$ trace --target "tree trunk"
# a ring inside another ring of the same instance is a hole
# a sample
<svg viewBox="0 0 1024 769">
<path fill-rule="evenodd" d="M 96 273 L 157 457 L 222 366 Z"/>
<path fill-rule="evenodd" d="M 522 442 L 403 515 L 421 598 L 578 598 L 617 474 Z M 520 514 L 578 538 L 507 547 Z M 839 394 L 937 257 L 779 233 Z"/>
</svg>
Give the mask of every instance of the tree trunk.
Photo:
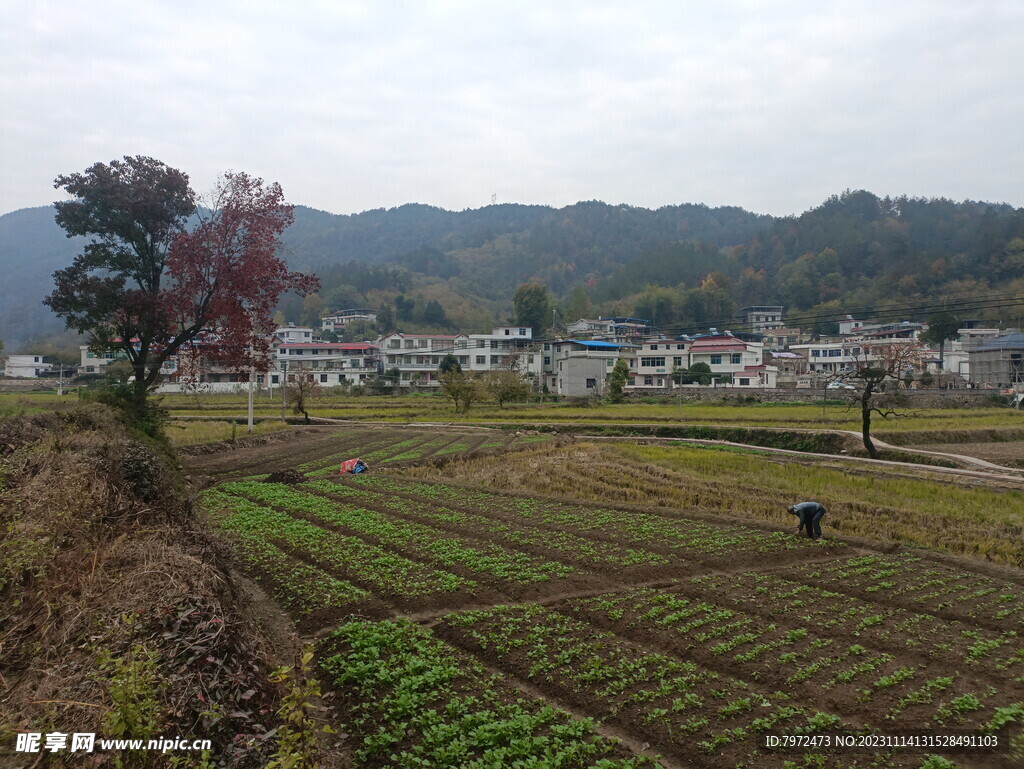
<svg viewBox="0 0 1024 769">
<path fill-rule="evenodd" d="M 862 420 L 862 439 L 865 447 L 871 458 L 876 459 L 879 457 L 878 451 L 874 445 L 870 435 L 871 427 L 871 406 L 870 402 L 871 392 L 869 387 L 862 396 L 861 400 Z"/>
</svg>

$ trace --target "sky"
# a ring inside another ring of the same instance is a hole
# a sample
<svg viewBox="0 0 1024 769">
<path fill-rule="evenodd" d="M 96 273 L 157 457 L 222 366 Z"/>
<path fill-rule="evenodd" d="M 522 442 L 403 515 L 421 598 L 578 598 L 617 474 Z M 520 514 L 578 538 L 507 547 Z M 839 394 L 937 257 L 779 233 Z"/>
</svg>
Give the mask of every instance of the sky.
<svg viewBox="0 0 1024 769">
<path fill-rule="evenodd" d="M 149 155 L 188 173 L 197 192 L 207 192 L 224 171 L 244 171 L 281 184 L 290 202 L 342 214 L 415 202 L 459 210 L 499 203 L 566 205 L 585 199 L 653 208 L 684 203 L 737 206 L 772 215 L 798 214 L 845 190 L 1024 204 L 1024 3 L 1019 0 L 858 0 L 854 2 L 763 0 L 582 1 L 570 0 L 271 1 L 7 0 L 0 4 L 0 214 L 61 199 L 52 179 L 127 155 Z"/>
</svg>

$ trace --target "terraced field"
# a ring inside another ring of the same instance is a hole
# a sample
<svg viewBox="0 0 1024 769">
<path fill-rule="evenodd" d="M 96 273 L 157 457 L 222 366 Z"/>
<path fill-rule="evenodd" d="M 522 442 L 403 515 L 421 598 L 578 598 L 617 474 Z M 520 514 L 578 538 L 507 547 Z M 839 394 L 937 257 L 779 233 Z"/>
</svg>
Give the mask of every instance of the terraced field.
<svg viewBox="0 0 1024 769">
<path fill-rule="evenodd" d="M 492 430 L 455 429 L 441 427 L 379 428 L 361 427 L 315 427 L 301 428 L 277 436 L 264 445 L 234 451 L 229 444 L 193 448 L 189 464 L 193 470 L 218 480 L 263 474 L 286 469 L 299 469 L 304 472 L 328 475 L 336 471 L 341 461 L 358 456 L 371 466 L 429 459 L 462 453 L 475 454 L 516 449 L 551 440 L 551 436 Z"/>
<path fill-rule="evenodd" d="M 202 495 L 209 516 L 235 547 L 239 563 L 289 611 L 303 632 L 318 636 L 321 678 L 336 690 L 339 717 L 356 767 L 779 767 L 1008 767 L 1021 759 L 1004 748 L 1024 719 L 1024 578 L 1019 571 L 959 568 L 908 550 L 886 554 L 829 540 L 815 543 L 785 531 L 697 512 L 586 503 L 414 480 L 378 473 L 337 476 L 336 461 L 354 448 L 375 468 L 420 450 L 426 457 L 467 442 L 465 435 L 398 432 L 364 435 L 359 446 L 322 444 L 320 458 L 299 451 L 291 466 L 303 469 L 307 481 L 287 486 L 250 478 L 225 481 Z M 768 736 L 815 737 L 922 730 L 968 730 L 976 744 L 969 750 L 878 748 L 860 752 L 821 743 L 786 749 L 768 748 Z M 234 469 L 217 474 L 236 479 L 256 473 L 242 451 Z M 986 752 L 977 742 L 1001 739 L 1003 752 Z"/>
</svg>

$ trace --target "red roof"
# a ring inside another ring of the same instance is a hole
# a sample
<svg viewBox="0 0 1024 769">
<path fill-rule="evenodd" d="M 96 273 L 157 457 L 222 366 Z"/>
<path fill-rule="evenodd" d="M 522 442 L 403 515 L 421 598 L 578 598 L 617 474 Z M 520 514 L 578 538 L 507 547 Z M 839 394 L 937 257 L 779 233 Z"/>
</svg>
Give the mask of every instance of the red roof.
<svg viewBox="0 0 1024 769">
<path fill-rule="evenodd" d="M 337 349 L 341 351 L 373 349 L 379 349 L 376 345 L 365 343 L 315 343 L 287 342 L 279 345 L 278 348 L 316 348 L 320 349 L 324 348 Z"/>
</svg>

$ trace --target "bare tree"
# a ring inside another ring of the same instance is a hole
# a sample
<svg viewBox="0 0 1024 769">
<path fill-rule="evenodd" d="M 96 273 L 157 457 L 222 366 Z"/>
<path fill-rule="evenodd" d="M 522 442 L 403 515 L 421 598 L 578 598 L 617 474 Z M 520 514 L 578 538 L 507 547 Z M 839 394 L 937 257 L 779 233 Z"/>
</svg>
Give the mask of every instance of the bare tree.
<svg viewBox="0 0 1024 769">
<path fill-rule="evenodd" d="M 312 374 L 300 372 L 295 375 L 295 380 L 288 383 L 287 390 L 293 412 L 297 415 L 302 414 L 306 425 L 311 423 L 308 411 L 311 401 L 320 394 L 321 389 Z"/>
<path fill-rule="evenodd" d="M 913 373 L 921 364 L 924 349 L 917 341 L 909 340 L 863 343 L 859 353 L 855 356 L 854 369 L 847 378 L 855 387 L 854 403 L 858 404 L 861 412 L 862 438 L 865 448 L 872 458 L 879 458 L 879 453 L 871 438 L 871 420 L 874 413 L 886 418 L 900 414 L 891 398 L 884 401 L 879 398 L 887 386 L 896 388 L 909 371 Z"/>
</svg>

